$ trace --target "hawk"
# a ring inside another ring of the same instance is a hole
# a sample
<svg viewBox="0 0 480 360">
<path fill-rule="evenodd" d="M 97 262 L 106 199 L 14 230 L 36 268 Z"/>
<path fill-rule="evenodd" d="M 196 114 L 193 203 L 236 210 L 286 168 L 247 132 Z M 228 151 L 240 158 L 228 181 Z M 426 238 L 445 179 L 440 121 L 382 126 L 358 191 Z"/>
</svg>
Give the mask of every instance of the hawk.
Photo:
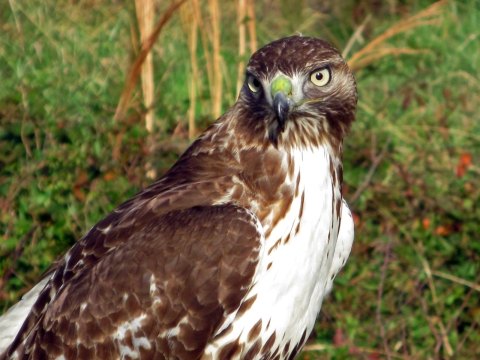
<svg viewBox="0 0 480 360">
<path fill-rule="evenodd" d="M 61 259 L 54 263 L 22 301 L 2 318 L 3 328 L 0 332 L 7 341 L 1 359 L 291 359 L 301 350 L 311 332 L 325 296 L 331 290 L 333 280 L 346 261 L 353 243 L 353 221 L 347 205 L 342 198 L 342 143 L 355 117 L 357 93 L 354 77 L 338 51 L 327 42 L 310 37 L 294 36 L 272 42 L 254 53 L 248 63 L 245 81 L 237 102 L 196 140 L 164 176 L 110 213 L 77 242 Z"/>
</svg>

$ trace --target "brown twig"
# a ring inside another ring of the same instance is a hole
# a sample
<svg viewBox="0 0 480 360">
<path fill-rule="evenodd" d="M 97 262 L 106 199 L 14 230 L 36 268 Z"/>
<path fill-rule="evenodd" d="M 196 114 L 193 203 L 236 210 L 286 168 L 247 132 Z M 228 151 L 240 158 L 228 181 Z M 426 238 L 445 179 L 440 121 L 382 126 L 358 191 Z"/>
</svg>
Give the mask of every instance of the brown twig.
<svg viewBox="0 0 480 360">
<path fill-rule="evenodd" d="M 377 304 L 376 319 L 380 329 L 380 334 L 382 338 L 383 345 L 385 354 L 386 354 L 388 360 L 391 360 L 387 340 L 385 334 L 385 329 L 381 317 L 381 306 L 383 294 L 383 287 L 385 282 L 388 265 L 390 256 L 391 244 L 392 236 L 389 222 L 387 222 L 387 228 L 388 240 L 387 245 L 385 251 L 384 262 L 382 266 L 381 272 L 381 276 L 379 285 L 378 289 Z"/>
<path fill-rule="evenodd" d="M 4 288 L 12 274 L 14 273 L 15 266 L 17 261 L 23 252 L 26 243 L 31 237 L 38 227 L 35 223 L 25 235 L 17 244 L 15 250 L 11 256 L 11 263 L 9 267 L 5 272 L 1 280 L 0 287 L 0 293 L 2 293 Z"/>
<path fill-rule="evenodd" d="M 451 357 L 453 354 L 453 350 L 450 345 L 448 341 L 447 334 L 449 334 L 451 328 L 457 320 L 460 315 L 464 310 L 467 306 L 470 299 L 473 293 L 479 290 L 474 287 L 470 286 L 468 293 L 464 297 L 463 301 L 461 305 L 457 310 L 455 316 L 452 317 L 445 328 L 441 330 L 443 330 L 443 342 L 448 344 L 447 348 L 447 352 Z M 457 280 L 448 279 L 457 282 L 465 286 L 464 280 L 451 276 Z M 480 277 L 480 274 L 476 277 L 474 285 L 477 283 Z M 456 353 L 460 349 L 457 344 Z M 436 275 L 436 271 L 432 271 L 433 274 Z M 441 343 L 438 343 L 437 346 L 441 346 Z"/>
<path fill-rule="evenodd" d="M 416 292 L 415 291 L 416 298 L 420 301 L 425 319 L 426 319 L 431 332 L 437 342 L 442 340 L 441 339 L 441 335 L 439 335 L 435 327 L 435 322 L 429 314 L 427 305 L 425 301 L 422 297 L 421 295 Z"/>
<path fill-rule="evenodd" d="M 478 323 L 475 321 L 474 320 L 468 329 L 465 333 L 464 337 L 459 341 L 456 347 L 456 351 L 458 354 L 458 352 L 463 346 L 465 342 L 468 338 L 474 329 L 477 327 Z"/>
<path fill-rule="evenodd" d="M 124 118 L 125 111 L 128 107 L 133 90 L 137 82 L 141 72 L 142 65 L 151 49 L 158 38 L 163 27 L 177 9 L 183 4 L 185 0 L 181 0 L 172 3 L 168 9 L 158 22 L 153 32 L 143 44 L 140 52 L 130 70 L 119 101 L 114 118 L 117 121 Z"/>
<path fill-rule="evenodd" d="M 389 136 L 382 149 L 379 155 L 373 157 L 373 161 L 369 171 L 363 183 L 359 186 L 355 192 L 348 201 L 349 204 L 352 204 L 368 186 L 377 168 L 381 162 L 386 153 L 391 140 L 391 137 Z"/>
</svg>

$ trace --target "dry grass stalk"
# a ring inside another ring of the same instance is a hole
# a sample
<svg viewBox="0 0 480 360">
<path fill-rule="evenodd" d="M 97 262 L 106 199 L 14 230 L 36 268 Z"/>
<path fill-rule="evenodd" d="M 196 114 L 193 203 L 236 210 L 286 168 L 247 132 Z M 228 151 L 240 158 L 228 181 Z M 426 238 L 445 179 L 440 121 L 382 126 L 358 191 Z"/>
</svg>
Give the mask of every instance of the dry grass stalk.
<svg viewBox="0 0 480 360">
<path fill-rule="evenodd" d="M 435 25 L 440 24 L 443 7 L 449 0 L 442 0 L 435 3 L 417 14 L 401 20 L 396 23 L 379 36 L 372 41 L 362 49 L 354 54 L 348 61 L 349 66 L 354 70 L 364 67 L 385 56 L 391 54 L 414 54 L 421 51 L 402 48 L 384 48 L 387 46 L 386 41 L 397 34 L 411 30 L 420 26 Z M 358 31 L 356 31 L 353 36 L 358 36 Z"/>
<path fill-rule="evenodd" d="M 453 352 L 454 353 L 451 345 L 448 339 L 448 335 L 446 330 L 445 327 L 441 321 L 439 321 L 438 324 L 441 334 L 441 339 L 442 341 L 438 343 L 440 344 L 438 345 L 443 344 L 445 350 L 449 356 L 453 356 Z M 439 346 L 436 350 L 437 353 L 439 350 Z"/>
<path fill-rule="evenodd" d="M 23 29 L 22 25 L 17 16 L 16 8 L 16 4 L 14 0 L 9 0 L 9 3 L 14 21 L 17 31 L 19 35 L 20 44 L 23 52 L 25 50 L 23 30 Z"/>
<path fill-rule="evenodd" d="M 351 69 L 357 69 L 365 67 L 377 60 L 388 55 L 397 55 L 406 54 L 411 55 L 430 52 L 427 50 L 417 50 L 406 48 L 382 48 L 384 49 L 379 49 L 374 53 L 368 55 L 358 61 Z"/>
<path fill-rule="evenodd" d="M 244 73 L 245 65 L 244 61 L 246 40 L 246 28 L 245 24 L 246 10 L 246 0 L 237 0 L 237 17 L 238 23 L 239 45 L 239 59 L 237 71 L 237 83 L 236 92 L 237 96 L 239 95 L 243 82 Z"/>
<path fill-rule="evenodd" d="M 250 49 L 251 53 L 255 52 L 257 49 L 256 27 L 255 6 L 255 0 L 247 0 L 247 5 L 246 9 L 249 20 L 247 23 L 248 30 L 250 41 Z"/>
<path fill-rule="evenodd" d="M 256 27 L 254 5 L 255 5 L 254 0 L 238 0 L 237 3 L 238 28 L 239 32 L 239 61 L 238 65 L 236 94 L 239 95 L 244 80 L 245 72 L 245 58 L 247 43 L 246 38 L 246 29 L 248 28 L 249 41 L 250 47 L 250 53 L 255 52 L 257 48 Z"/>
<path fill-rule="evenodd" d="M 187 34 L 190 56 L 191 70 L 189 88 L 189 99 L 190 101 L 188 113 L 188 122 L 189 126 L 188 131 L 189 139 L 194 139 L 196 131 L 195 122 L 195 114 L 197 90 L 196 86 L 199 79 L 197 58 L 196 54 L 197 48 L 198 26 L 198 18 L 195 14 L 194 6 L 194 2 L 198 2 L 198 0 L 189 0 L 189 6 L 183 7 L 182 14 L 182 23 Z"/>
<path fill-rule="evenodd" d="M 381 269 L 380 283 L 379 283 L 377 299 L 377 305 L 376 318 L 380 331 L 380 335 L 382 339 L 384 351 L 385 351 L 387 359 L 392 360 L 389 352 L 388 344 L 385 331 L 385 327 L 381 315 L 381 306 L 382 302 L 383 292 L 390 255 L 392 239 L 392 233 L 390 224 L 387 220 L 387 226 L 388 242 L 386 246 L 384 258 L 384 262 Z"/>
<path fill-rule="evenodd" d="M 475 290 L 476 291 L 480 292 L 480 285 L 475 283 L 470 282 L 461 278 L 448 274 L 435 271 L 431 271 L 432 274 L 438 277 L 440 277 L 463 285 Z"/>
<path fill-rule="evenodd" d="M 345 59 L 347 57 L 351 48 L 356 41 L 359 42 L 363 42 L 363 39 L 360 37 L 363 32 L 367 23 L 371 20 L 372 16 L 373 15 L 369 14 L 367 16 L 362 23 L 355 31 L 350 38 L 345 47 L 342 53 L 342 55 Z"/>
<path fill-rule="evenodd" d="M 213 70 L 212 59 L 209 48 L 208 33 L 208 24 L 204 23 L 202 16 L 200 7 L 199 0 L 191 0 L 192 9 L 194 12 L 195 17 L 199 27 L 206 64 L 207 74 L 210 92 L 213 98 Z"/>
<path fill-rule="evenodd" d="M 149 51 L 141 68 L 141 77 L 142 89 L 144 104 L 147 110 L 145 115 L 146 127 L 149 132 L 153 132 L 154 114 L 152 110 L 152 106 L 154 98 L 154 83 L 153 68 L 152 53 Z M 154 4 L 153 0 L 135 0 L 137 18 L 140 34 L 141 44 L 146 42 L 153 29 L 154 21 Z"/>
<path fill-rule="evenodd" d="M 213 48 L 213 86 L 211 86 L 212 102 L 212 113 L 215 119 L 221 116 L 222 86 L 221 55 L 220 54 L 220 12 L 218 2 L 218 0 L 209 0 L 209 5 L 212 27 L 211 40 Z"/>
<path fill-rule="evenodd" d="M 142 65 L 156 40 L 157 40 L 162 29 L 178 7 L 183 4 L 185 0 L 181 0 L 176 2 L 172 2 L 170 6 L 158 22 L 150 36 L 147 39 L 142 45 L 140 52 L 134 62 L 128 74 L 116 111 L 114 118 L 117 121 L 125 117 L 125 112 L 129 105 L 132 93 L 140 75 Z"/>
</svg>

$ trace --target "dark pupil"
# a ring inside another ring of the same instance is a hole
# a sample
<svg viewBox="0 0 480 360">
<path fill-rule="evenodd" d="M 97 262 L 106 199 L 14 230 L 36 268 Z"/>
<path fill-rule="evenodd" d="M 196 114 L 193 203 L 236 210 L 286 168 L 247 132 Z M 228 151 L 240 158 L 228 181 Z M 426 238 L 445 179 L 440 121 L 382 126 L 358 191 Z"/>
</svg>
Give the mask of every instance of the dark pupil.
<svg viewBox="0 0 480 360">
<path fill-rule="evenodd" d="M 321 80 L 323 78 L 323 74 L 319 72 L 315 74 L 315 76 L 317 80 Z"/>
<path fill-rule="evenodd" d="M 260 82 L 256 79 L 254 77 L 253 82 L 254 87 L 256 87 L 256 88 L 260 86 Z"/>
</svg>

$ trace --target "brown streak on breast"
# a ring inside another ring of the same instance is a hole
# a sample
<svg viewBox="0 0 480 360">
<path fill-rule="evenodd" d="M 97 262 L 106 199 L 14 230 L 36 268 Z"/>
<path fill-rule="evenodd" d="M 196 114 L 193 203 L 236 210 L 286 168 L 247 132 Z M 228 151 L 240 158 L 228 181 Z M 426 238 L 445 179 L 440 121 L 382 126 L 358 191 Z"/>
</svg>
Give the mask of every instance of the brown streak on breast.
<svg viewBox="0 0 480 360">
<path fill-rule="evenodd" d="M 291 188 L 285 186 L 282 190 L 279 195 L 280 199 L 276 203 L 274 207 L 273 213 L 273 217 L 271 226 L 266 233 L 266 237 L 268 237 L 273 229 L 278 223 L 281 220 L 285 217 L 289 210 L 293 202 L 293 196 Z"/>
<path fill-rule="evenodd" d="M 301 219 L 303 214 L 304 205 L 305 195 L 305 191 L 302 192 L 300 207 L 300 210 L 298 218 Z"/>
<path fill-rule="evenodd" d="M 240 345 L 239 344 L 239 339 L 237 338 L 236 340 L 229 343 L 224 346 L 219 352 L 218 359 L 224 360 L 228 360 L 234 358 L 240 353 L 241 349 Z"/>
<path fill-rule="evenodd" d="M 282 239 L 280 239 L 282 238 L 278 239 L 275 243 L 268 251 L 268 255 L 270 255 L 272 251 L 276 249 L 281 242 Z"/>
<path fill-rule="evenodd" d="M 285 357 L 287 356 L 290 346 L 290 339 L 285 345 L 282 352 L 282 356 Z"/>
<path fill-rule="evenodd" d="M 342 200 L 339 198 L 337 198 L 336 201 L 336 209 L 337 219 L 341 218 L 340 217 L 341 206 Z"/>
<path fill-rule="evenodd" d="M 280 353 L 279 349 L 280 350 L 278 346 L 273 353 L 273 354 L 270 355 L 270 357 L 272 360 L 275 359 L 279 359 L 280 357 Z"/>
<path fill-rule="evenodd" d="M 289 242 L 291 235 L 290 237 L 290 232 L 285 239 L 284 244 L 287 244 Z"/>
<path fill-rule="evenodd" d="M 331 186 L 331 192 L 332 190 L 331 199 L 331 203 L 332 221 L 332 228 L 333 226 L 333 218 L 335 206 L 335 189 L 332 181 Z"/>
<path fill-rule="evenodd" d="M 288 156 L 288 165 L 289 175 L 290 179 L 293 179 L 295 171 L 295 165 L 293 157 L 294 156 L 290 153 Z"/>
<path fill-rule="evenodd" d="M 298 233 L 300 229 L 300 222 L 299 222 L 296 227 L 295 232 L 295 234 L 299 234 Z"/>
<path fill-rule="evenodd" d="M 306 329 L 305 329 L 300 340 L 295 346 L 292 350 L 288 359 L 291 360 L 293 360 L 297 354 L 301 349 L 305 340 L 306 336 Z"/>
<path fill-rule="evenodd" d="M 275 342 L 276 337 L 276 333 L 274 331 L 269 338 L 265 343 L 262 348 L 261 354 L 266 356 L 267 358 L 266 354 L 271 351 L 273 346 Z"/>
<path fill-rule="evenodd" d="M 296 181 L 295 196 L 296 197 L 298 197 L 299 190 L 300 186 L 299 187 L 300 183 L 301 175 L 299 171 Z"/>
<path fill-rule="evenodd" d="M 250 342 L 257 338 L 258 338 L 262 328 L 262 319 L 260 319 L 250 330 L 247 337 L 247 340 Z"/>
<path fill-rule="evenodd" d="M 248 351 L 243 358 L 243 360 L 253 360 L 260 351 L 261 349 L 261 338 L 257 339 L 253 345 Z"/>
<path fill-rule="evenodd" d="M 302 332 L 302 336 L 299 342 L 299 346 L 302 347 L 304 342 L 305 342 L 307 334 L 307 329 L 304 329 L 303 334 Z"/>
<path fill-rule="evenodd" d="M 251 297 L 243 302 L 239 309 L 237 313 L 237 316 L 240 316 L 247 312 L 252 306 L 256 300 L 257 296 L 258 295 L 255 295 Z"/>
<path fill-rule="evenodd" d="M 339 165 L 338 163 L 337 170 L 337 174 L 339 181 L 340 185 L 342 184 L 343 180 L 343 167 L 341 163 Z"/>
</svg>

